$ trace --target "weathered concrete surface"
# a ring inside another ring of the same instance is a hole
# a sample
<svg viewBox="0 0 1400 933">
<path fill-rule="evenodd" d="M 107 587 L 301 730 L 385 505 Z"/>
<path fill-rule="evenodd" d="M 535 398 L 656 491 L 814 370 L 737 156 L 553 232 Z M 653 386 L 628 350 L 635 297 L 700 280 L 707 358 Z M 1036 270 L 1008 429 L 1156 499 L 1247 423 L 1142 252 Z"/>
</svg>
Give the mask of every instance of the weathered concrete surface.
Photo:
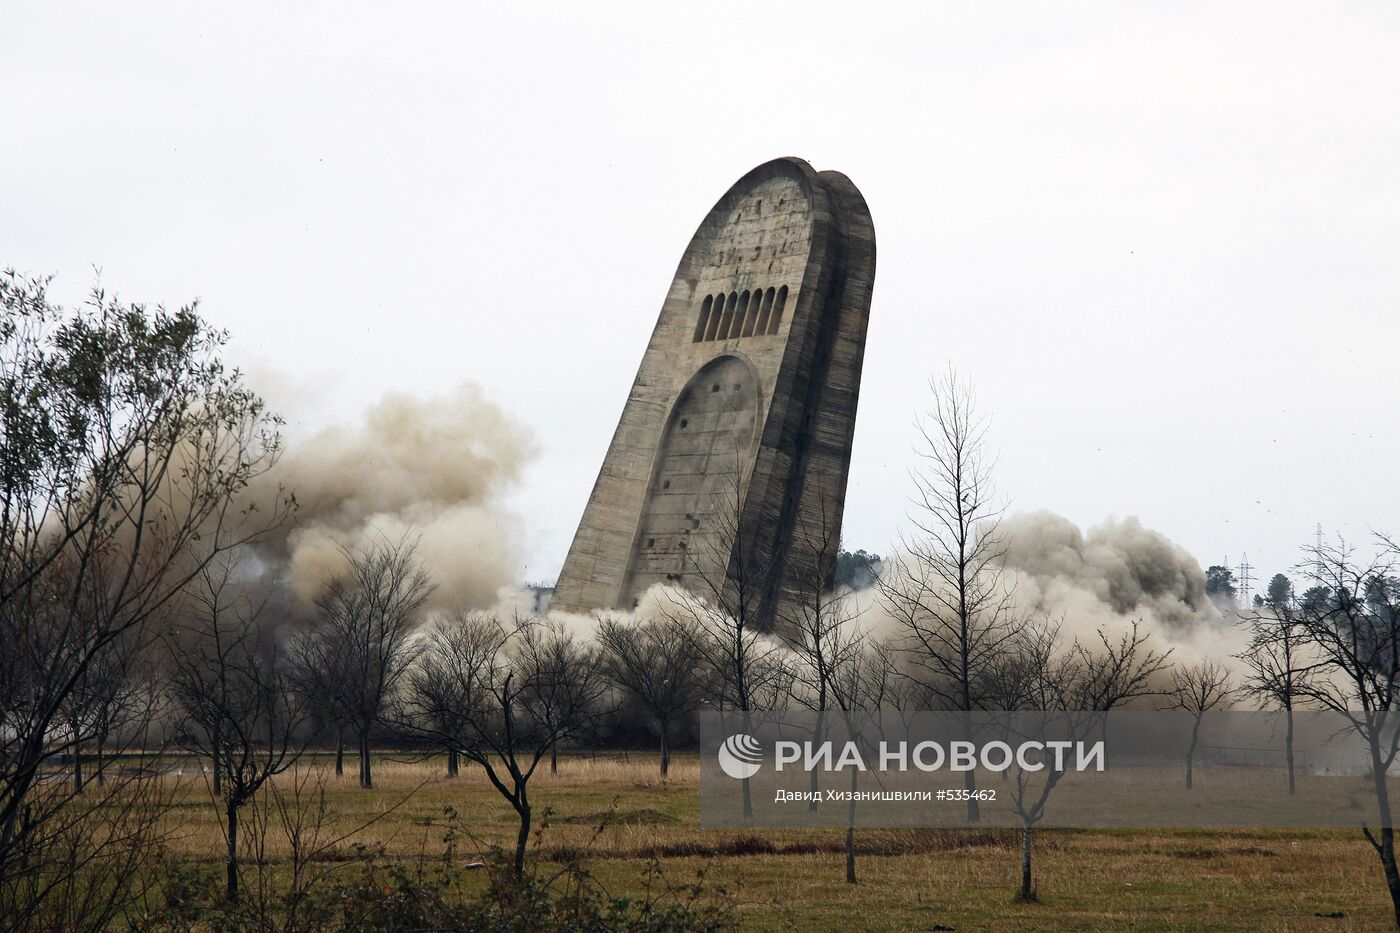
<svg viewBox="0 0 1400 933">
<path fill-rule="evenodd" d="M 783 158 L 756 167 L 736 183 L 705 217 L 681 260 L 557 584 L 552 606 L 559 609 L 631 608 L 651 584 L 670 580 L 708 596 L 717 580 L 741 577 L 759 593 L 752 618 L 765 628 L 786 617 L 799 582 L 829 577 L 838 545 L 875 267 L 874 231 L 866 206 L 856 187 L 839 172 L 816 172 L 802 159 Z"/>
</svg>

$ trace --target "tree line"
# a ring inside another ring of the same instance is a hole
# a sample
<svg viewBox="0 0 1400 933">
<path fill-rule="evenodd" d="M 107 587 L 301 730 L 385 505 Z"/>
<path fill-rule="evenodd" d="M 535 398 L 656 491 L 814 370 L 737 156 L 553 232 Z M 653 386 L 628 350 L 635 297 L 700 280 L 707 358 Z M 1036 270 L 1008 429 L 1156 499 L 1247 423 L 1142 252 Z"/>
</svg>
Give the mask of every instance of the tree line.
<svg viewBox="0 0 1400 933">
<path fill-rule="evenodd" d="M 792 545 L 819 557 L 785 580 L 784 612 L 772 631 L 759 628 L 760 582 L 769 576 L 739 531 L 740 476 L 698 537 L 690 586 L 669 591 L 656 615 L 604 614 L 590 637 L 546 616 L 425 611 L 434 586 L 409 537 L 348 544 L 308 609 L 297 609 L 260 567 L 257 543 L 295 515 L 295 494 L 269 481 L 281 450 L 280 421 L 219 357 L 227 335 L 207 327 L 193 306 L 173 312 L 123 303 L 97 290 L 82 309 L 67 312 L 48 301 L 45 280 L 0 274 L 0 431 L 0 912 L 19 921 L 56 910 L 76 928 L 100 929 L 128 905 L 138 876 L 133 853 L 157 841 L 172 799 L 156 752 L 167 738 L 206 761 L 227 844 L 225 898 L 240 898 L 240 836 L 258 792 L 295 764 L 315 737 L 333 736 L 339 774 L 346 742 L 354 742 L 361 786 L 373 788 L 376 736 L 445 755 L 449 774 L 477 767 L 519 819 L 510 867 L 522 875 L 535 814 L 530 782 L 542 768 L 557 769 L 562 744 L 605 741 L 605 725 L 622 703 L 650 718 L 666 777 L 677 735 L 700 706 L 746 714 L 796 707 L 850 720 L 884 709 L 1031 712 L 1078 736 L 1100 727 L 1108 711 L 1143 702 L 1183 709 L 1196 716 L 1241 700 L 1282 710 L 1327 709 L 1343 715 L 1370 750 L 1376 821 L 1366 825 L 1400 921 L 1400 892 L 1386 774 L 1400 750 L 1400 721 L 1393 715 L 1400 672 L 1400 593 L 1393 567 L 1400 547 L 1379 535 L 1366 555 L 1345 542 L 1311 548 L 1296 571 L 1311 583 L 1300 597 L 1281 575 L 1238 620 L 1250 637 L 1239 658 L 1182 662 L 1140 625 L 1069 638 L 1064 619 L 1042 617 L 1017 600 L 1003 567 L 1007 547 L 986 427 L 970 384 L 952 372 L 931 382 L 929 406 L 918 422 L 910 526 L 894 556 L 840 560 L 837 515 L 804 515 Z M 1033 835 L 1063 774 L 1051 770 L 1008 775 L 1022 833 L 1020 898 L 1034 900 Z M 837 577 L 871 583 L 887 623 L 877 630 Z M 854 803 L 846 827 L 846 881 L 857 883 Z M 1185 783 L 1193 782 L 1195 742 L 1185 753 Z M 976 794 L 968 794 L 966 820 L 979 821 Z M 1290 727 L 1287 782 L 1294 788 Z"/>
</svg>

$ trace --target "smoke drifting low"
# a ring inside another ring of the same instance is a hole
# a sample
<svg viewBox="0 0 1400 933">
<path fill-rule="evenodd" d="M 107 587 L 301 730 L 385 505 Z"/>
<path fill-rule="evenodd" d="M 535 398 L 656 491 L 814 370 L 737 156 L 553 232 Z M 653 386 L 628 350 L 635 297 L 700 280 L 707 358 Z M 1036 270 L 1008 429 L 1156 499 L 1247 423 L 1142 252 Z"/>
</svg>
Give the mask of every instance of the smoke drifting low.
<svg viewBox="0 0 1400 933">
<path fill-rule="evenodd" d="M 1144 527 L 1136 517 L 1108 520 L 1085 531 L 1066 518 L 1047 511 L 1011 514 L 1002 522 L 998 534 L 1007 548 L 1000 564 L 1019 616 L 1046 618 L 1060 623 L 1067 638 L 1096 643 L 1100 628 L 1111 637 L 1126 630 L 1136 621 L 1163 644 L 1194 655 L 1193 646 L 1216 648 L 1229 629 L 1227 621 L 1205 593 L 1205 573 L 1195 558 L 1160 532 Z M 852 593 L 873 634 L 889 634 L 893 623 L 883 617 L 877 587 L 869 586 Z M 662 614 L 673 601 L 660 584 L 646 594 L 636 612 L 643 616 Z"/>
<path fill-rule="evenodd" d="M 340 546 L 353 547 L 371 540 L 397 540 L 406 535 L 418 540 L 418 556 L 437 585 L 430 608 L 478 608 L 492 605 L 500 589 L 516 581 L 521 565 L 521 522 L 503 505 L 502 497 L 517 481 L 536 449 L 531 433 L 469 383 L 448 394 L 426 399 L 390 392 L 365 412 L 358 426 L 334 425 L 305 440 L 289 439 L 286 454 L 270 479 L 293 491 L 299 507 L 280 537 L 265 545 L 263 556 L 283 578 L 297 601 L 312 601 L 323 582 L 345 566 Z"/>
</svg>

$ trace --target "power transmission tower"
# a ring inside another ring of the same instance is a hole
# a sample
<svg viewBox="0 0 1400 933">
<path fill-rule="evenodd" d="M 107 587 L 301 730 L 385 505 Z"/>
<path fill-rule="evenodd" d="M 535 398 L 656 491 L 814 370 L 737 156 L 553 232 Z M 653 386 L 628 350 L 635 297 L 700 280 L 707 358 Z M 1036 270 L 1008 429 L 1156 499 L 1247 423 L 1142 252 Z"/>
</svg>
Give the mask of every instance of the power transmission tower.
<svg viewBox="0 0 1400 933">
<path fill-rule="evenodd" d="M 1238 570 L 1239 601 L 1247 610 L 1250 606 L 1252 577 L 1251 572 L 1254 568 L 1248 563 L 1247 553 L 1242 553 L 1242 558 Z"/>
</svg>

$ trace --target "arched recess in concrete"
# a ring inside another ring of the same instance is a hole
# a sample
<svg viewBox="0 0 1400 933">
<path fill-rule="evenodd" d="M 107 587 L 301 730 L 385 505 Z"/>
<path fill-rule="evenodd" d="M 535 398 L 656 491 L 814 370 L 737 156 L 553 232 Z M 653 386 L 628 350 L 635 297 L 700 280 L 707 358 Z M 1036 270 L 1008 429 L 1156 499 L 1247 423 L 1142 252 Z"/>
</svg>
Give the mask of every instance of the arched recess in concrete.
<svg viewBox="0 0 1400 933">
<path fill-rule="evenodd" d="M 740 355 L 726 352 L 709 361 L 689 380 L 674 404 L 660 443 L 645 504 L 633 544 L 632 570 L 624 585 L 622 605 L 630 607 L 656 582 L 680 583 L 683 577 L 702 574 L 715 581 L 727 557 L 724 536 L 734 526 L 758 439 L 761 396 L 758 374 L 752 364 Z"/>
</svg>

